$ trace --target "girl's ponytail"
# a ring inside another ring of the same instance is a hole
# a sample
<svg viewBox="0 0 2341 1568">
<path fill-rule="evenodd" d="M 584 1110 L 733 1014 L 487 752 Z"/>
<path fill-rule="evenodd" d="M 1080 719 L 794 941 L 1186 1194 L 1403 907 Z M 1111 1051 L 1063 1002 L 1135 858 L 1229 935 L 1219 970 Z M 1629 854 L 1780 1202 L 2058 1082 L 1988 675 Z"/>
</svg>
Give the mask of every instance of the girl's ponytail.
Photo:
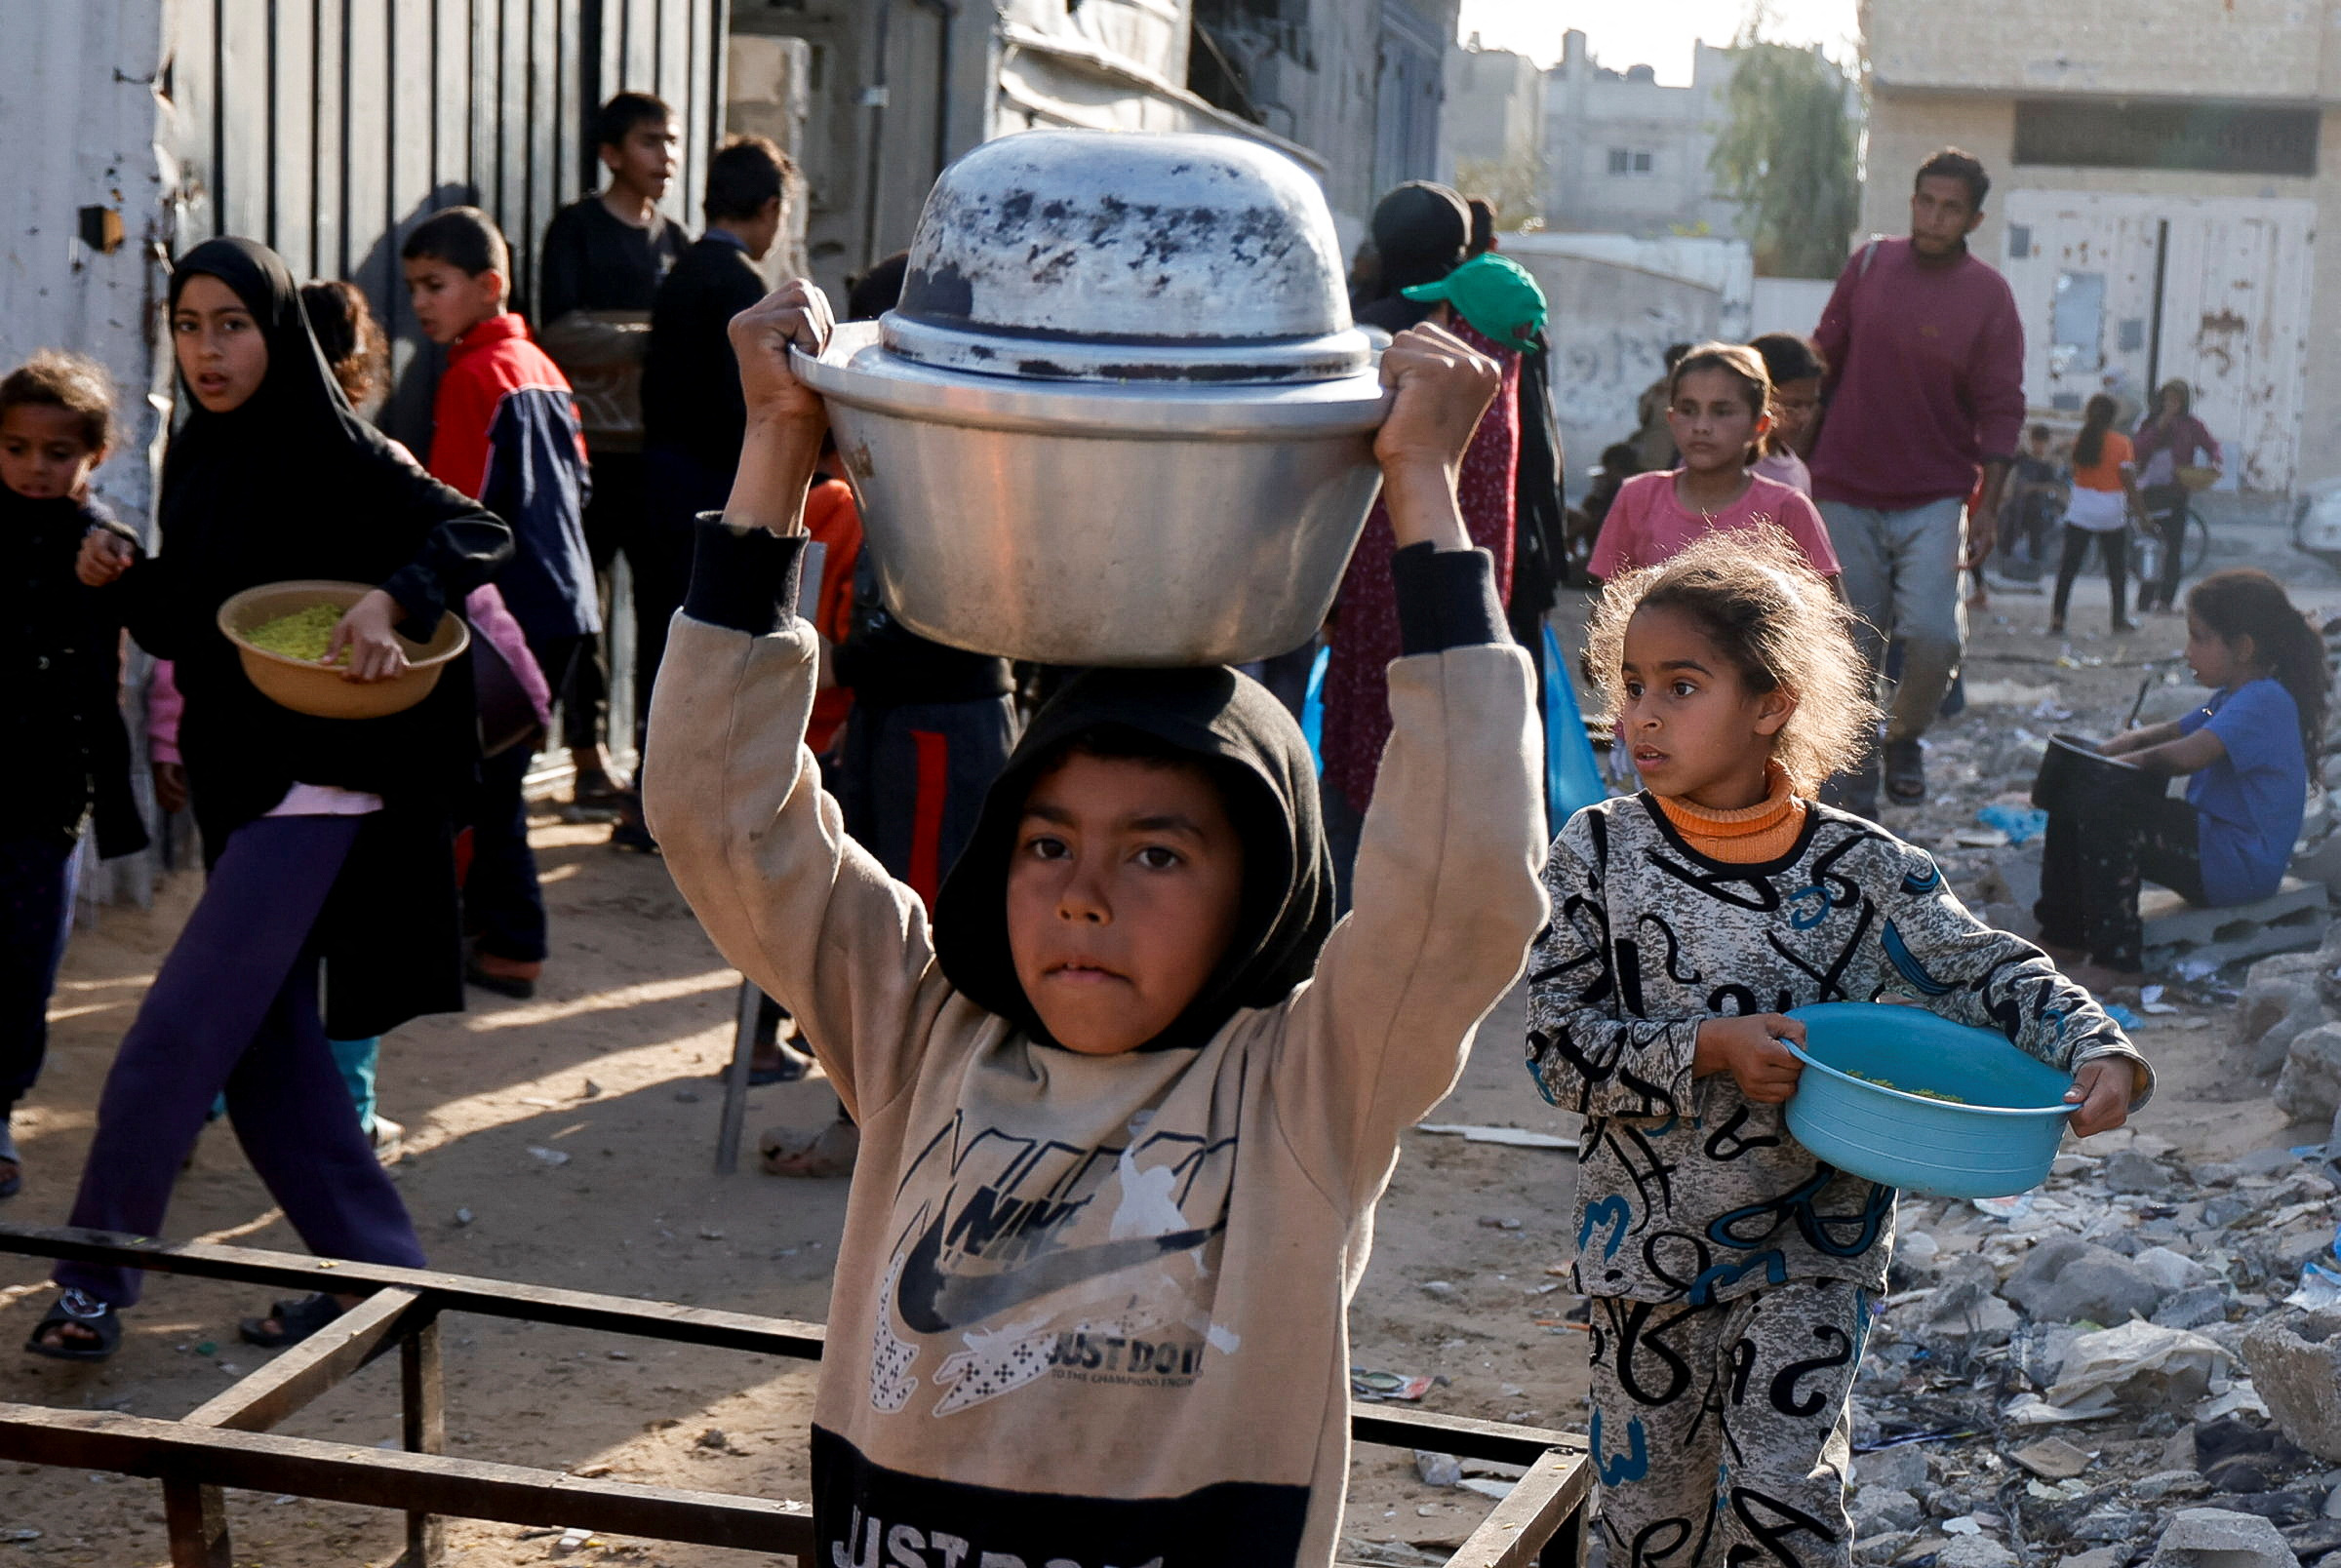
<svg viewBox="0 0 2341 1568">
<path fill-rule="evenodd" d="M 2321 784 L 2321 757 L 2331 683 L 2325 645 L 2319 631 L 2289 601 L 2281 585 L 2265 571 L 2235 568 L 2202 578 L 2187 595 L 2187 608 L 2224 641 L 2249 635 L 2258 657 L 2292 697 L 2298 711 L 2305 756 L 2312 779 Z"/>
<path fill-rule="evenodd" d="M 2101 459 L 2105 438 L 2119 411 L 2119 405 L 2112 396 L 2101 393 L 2090 397 L 2084 412 L 2084 422 L 2074 447 L 2074 464 L 2078 469 L 2095 466 Z"/>
</svg>

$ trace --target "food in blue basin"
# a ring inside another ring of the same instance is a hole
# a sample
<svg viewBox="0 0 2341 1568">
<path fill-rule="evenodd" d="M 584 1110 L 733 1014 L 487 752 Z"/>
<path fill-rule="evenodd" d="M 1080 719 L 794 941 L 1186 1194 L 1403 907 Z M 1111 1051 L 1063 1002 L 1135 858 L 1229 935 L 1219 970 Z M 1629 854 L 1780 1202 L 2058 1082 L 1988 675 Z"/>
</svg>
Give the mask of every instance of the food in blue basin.
<svg viewBox="0 0 2341 1568">
<path fill-rule="evenodd" d="M 1819 1157 L 1848 1173 L 1909 1191 L 1952 1197 L 2003 1196 L 2029 1191 L 2045 1179 L 2073 1107 L 2062 1100 L 2072 1077 L 2028 1055 L 1995 1032 L 1957 1024 L 1919 1007 L 1841 1001 L 1801 1008 L 1788 1014 L 1807 1026 L 1804 1047 L 1789 1046 L 1806 1066 L 1785 1110 L 1789 1130 Z"/>
</svg>

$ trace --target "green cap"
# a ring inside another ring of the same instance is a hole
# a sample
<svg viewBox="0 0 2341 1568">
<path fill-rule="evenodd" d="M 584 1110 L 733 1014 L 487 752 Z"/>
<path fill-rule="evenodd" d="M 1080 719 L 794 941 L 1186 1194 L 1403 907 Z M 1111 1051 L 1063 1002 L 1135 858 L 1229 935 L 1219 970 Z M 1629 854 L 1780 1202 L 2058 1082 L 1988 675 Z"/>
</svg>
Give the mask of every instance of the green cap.
<svg viewBox="0 0 2341 1568">
<path fill-rule="evenodd" d="M 1403 295 L 1418 302 L 1448 301 L 1478 333 L 1504 345 L 1526 347 L 1546 323 L 1548 302 L 1532 276 L 1511 259 L 1490 251 L 1468 260 L 1439 281 L 1402 289 Z"/>
</svg>

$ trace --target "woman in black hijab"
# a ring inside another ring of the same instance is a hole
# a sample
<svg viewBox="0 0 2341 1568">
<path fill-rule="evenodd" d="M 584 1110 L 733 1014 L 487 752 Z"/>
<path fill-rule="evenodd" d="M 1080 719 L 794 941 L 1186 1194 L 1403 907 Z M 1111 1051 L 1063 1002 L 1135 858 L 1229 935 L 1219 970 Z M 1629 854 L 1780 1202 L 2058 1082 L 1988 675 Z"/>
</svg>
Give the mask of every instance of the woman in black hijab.
<svg viewBox="0 0 2341 1568">
<path fill-rule="evenodd" d="M 365 1136 L 326 1041 L 381 1034 L 416 1014 L 460 1009 L 462 990 L 452 811 L 472 779 L 479 746 L 469 668 L 458 660 L 420 705 L 364 722 L 307 717 L 277 706 L 253 687 L 215 615 L 227 597 L 259 583 L 315 577 L 379 584 L 336 629 L 356 679 L 382 679 L 404 666 L 392 629 L 420 640 L 511 554 L 507 526 L 437 480 L 353 412 L 312 337 L 293 276 L 276 254 L 252 241 L 220 238 L 194 248 L 172 277 L 170 325 L 190 412 L 171 442 L 159 504 L 160 551 L 141 561 L 96 532 L 84 543 L 82 580 L 112 585 L 125 624 L 149 653 L 174 659 L 185 705 L 179 741 L 210 875 L 204 894 L 147 994 L 108 1077 L 71 1224 L 145 1235 L 160 1233 L 172 1186 L 215 1097 L 222 1093 L 245 1152 L 304 1242 L 319 1254 L 407 1266 L 424 1262 L 409 1217 Z M 119 1345 L 118 1310 L 137 1302 L 140 1272 L 65 1263 L 53 1275 L 65 1290 L 26 1347 L 59 1359 L 101 1360 Z M 333 1298 L 315 1295 L 242 1325 L 255 1344 L 291 1344 L 338 1314 Z M 331 1002 L 320 1016 L 320 967 Z"/>
</svg>

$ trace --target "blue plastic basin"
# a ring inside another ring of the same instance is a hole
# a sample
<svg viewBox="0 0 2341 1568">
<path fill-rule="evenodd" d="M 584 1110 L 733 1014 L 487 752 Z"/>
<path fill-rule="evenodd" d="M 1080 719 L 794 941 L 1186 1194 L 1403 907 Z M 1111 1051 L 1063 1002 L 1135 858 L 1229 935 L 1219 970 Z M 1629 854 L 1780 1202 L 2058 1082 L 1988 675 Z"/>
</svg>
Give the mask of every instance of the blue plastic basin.
<svg viewBox="0 0 2341 1568">
<path fill-rule="evenodd" d="M 1956 1024 L 1919 1007 L 1873 1003 L 1824 1003 L 1798 1009 L 1787 1015 L 1806 1024 L 1804 1048 L 1790 1047 L 1806 1066 L 1785 1110 L 1789 1130 L 1820 1158 L 1854 1175 L 1909 1191 L 1955 1197 L 2005 1196 L 2029 1191 L 2046 1178 L 2073 1107 L 2062 1100 L 2073 1078 L 2026 1054 L 1994 1032 Z M 1956 1097 L 1956 1104 L 1905 1090 L 1924 1090 Z"/>
</svg>

